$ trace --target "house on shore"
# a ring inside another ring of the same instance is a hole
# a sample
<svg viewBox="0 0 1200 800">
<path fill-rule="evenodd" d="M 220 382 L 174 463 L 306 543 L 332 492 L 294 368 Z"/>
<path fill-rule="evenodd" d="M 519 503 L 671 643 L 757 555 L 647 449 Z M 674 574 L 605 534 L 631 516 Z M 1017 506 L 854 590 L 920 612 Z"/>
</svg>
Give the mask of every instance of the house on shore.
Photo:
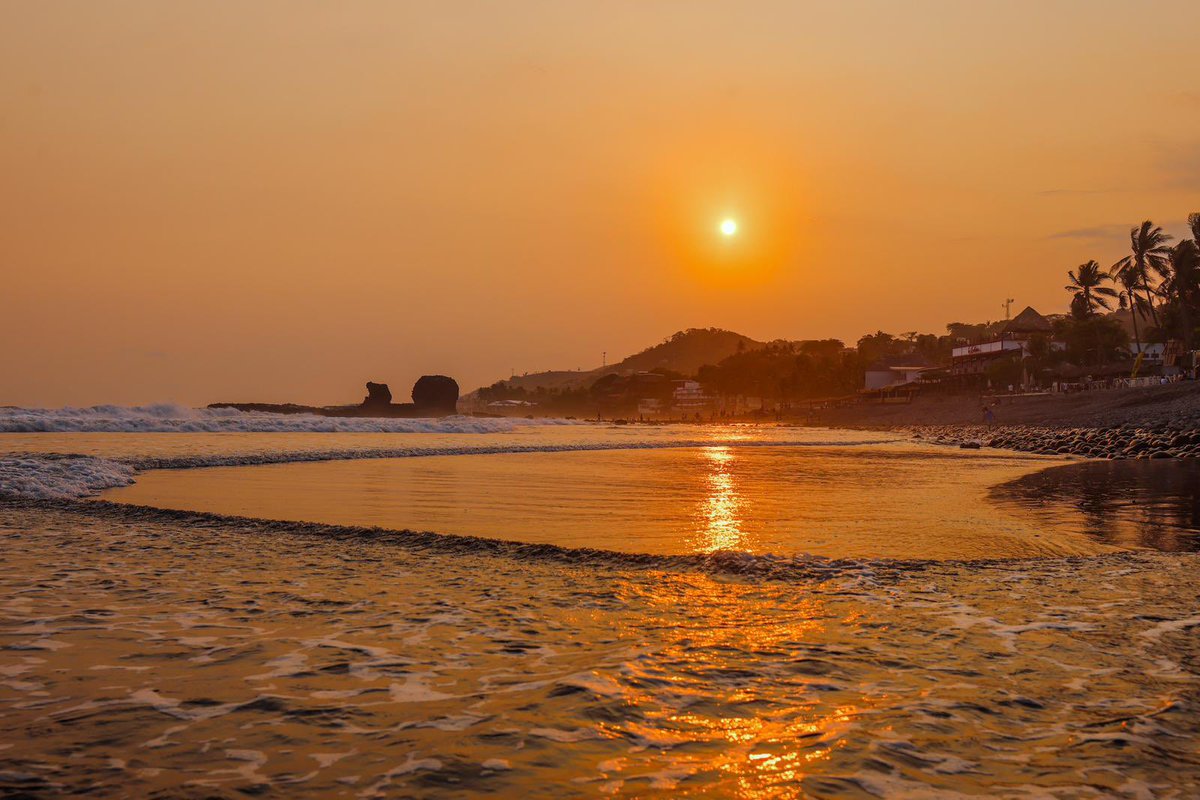
<svg viewBox="0 0 1200 800">
<path fill-rule="evenodd" d="M 994 338 L 986 341 L 955 347 L 952 351 L 950 375 L 958 377 L 983 376 L 995 361 L 1006 358 L 1024 358 L 1030 354 L 1031 342 L 1040 337 L 1049 340 L 1054 330 L 1049 320 L 1031 307 L 1027 307 L 1003 326 Z M 1050 347 L 1062 348 L 1060 343 L 1050 341 Z"/>
<path fill-rule="evenodd" d="M 864 390 L 869 391 L 895 386 L 916 383 L 922 374 L 936 367 L 919 353 L 910 355 L 894 356 L 882 359 L 867 367 L 864 374 Z"/>
</svg>

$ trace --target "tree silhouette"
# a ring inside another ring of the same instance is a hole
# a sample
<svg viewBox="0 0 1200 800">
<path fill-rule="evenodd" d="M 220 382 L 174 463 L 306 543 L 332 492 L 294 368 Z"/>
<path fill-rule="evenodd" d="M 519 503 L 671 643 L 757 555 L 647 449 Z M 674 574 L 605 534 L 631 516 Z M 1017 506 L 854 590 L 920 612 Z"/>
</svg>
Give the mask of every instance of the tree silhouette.
<svg viewBox="0 0 1200 800">
<path fill-rule="evenodd" d="M 1150 284 L 1152 272 L 1164 278 L 1169 272 L 1168 257 L 1170 249 L 1168 244 L 1173 237 L 1165 233 L 1161 227 L 1155 225 L 1149 220 L 1144 220 L 1141 225 L 1130 229 L 1130 245 L 1131 253 L 1114 264 L 1112 270 L 1114 274 L 1127 273 L 1133 276 L 1132 284 L 1143 292 L 1145 302 L 1138 307 L 1148 309 L 1156 327 L 1160 326 L 1158 316 L 1153 301 L 1154 289 Z M 1121 279 L 1123 285 L 1127 282 Z"/>
<path fill-rule="evenodd" d="M 1164 289 L 1177 308 L 1181 317 L 1182 336 L 1186 350 L 1190 353 L 1192 346 L 1193 331 L 1191 311 L 1200 295 L 1200 253 L 1194 240 L 1185 239 L 1169 250 L 1168 267 L 1169 273 L 1163 284 Z"/>
<path fill-rule="evenodd" d="M 1121 288 L 1118 294 L 1120 308 L 1130 308 L 1133 326 L 1136 349 L 1139 354 L 1142 352 L 1139 328 L 1137 319 L 1138 315 L 1137 305 L 1142 302 L 1137 293 L 1140 283 L 1138 276 L 1131 270 L 1119 271 L 1114 268 L 1114 272 L 1110 276 Z"/>
<path fill-rule="evenodd" d="M 1083 317 L 1091 316 L 1097 313 L 1098 309 L 1111 310 L 1109 299 L 1118 297 L 1118 292 L 1102 284 L 1111 279 L 1094 259 L 1078 266 L 1078 271 L 1068 270 L 1069 283 L 1064 289 L 1073 293 L 1072 310 L 1079 309 Z"/>
</svg>

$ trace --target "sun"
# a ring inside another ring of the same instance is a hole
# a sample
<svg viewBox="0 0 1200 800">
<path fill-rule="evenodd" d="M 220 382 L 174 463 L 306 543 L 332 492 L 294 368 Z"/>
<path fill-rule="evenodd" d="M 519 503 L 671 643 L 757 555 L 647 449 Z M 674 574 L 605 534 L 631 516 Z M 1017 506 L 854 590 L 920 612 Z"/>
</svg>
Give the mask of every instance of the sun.
<svg viewBox="0 0 1200 800">
<path fill-rule="evenodd" d="M 726 218 L 721 222 L 719 227 L 720 231 L 724 236 L 729 237 L 735 235 L 738 229 L 738 224 L 733 218 Z"/>
</svg>

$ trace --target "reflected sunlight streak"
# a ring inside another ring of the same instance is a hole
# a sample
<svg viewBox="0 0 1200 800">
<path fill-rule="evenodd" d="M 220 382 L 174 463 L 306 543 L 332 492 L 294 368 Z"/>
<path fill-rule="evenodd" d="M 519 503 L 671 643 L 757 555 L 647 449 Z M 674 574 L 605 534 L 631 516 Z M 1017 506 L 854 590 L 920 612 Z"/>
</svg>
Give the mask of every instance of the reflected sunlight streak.
<svg viewBox="0 0 1200 800">
<path fill-rule="evenodd" d="M 701 504 L 698 515 L 704 529 L 698 531 L 698 549 L 702 552 L 713 552 L 721 550 L 744 550 L 740 513 L 744 502 L 738 492 L 737 483 L 730 470 L 734 457 L 733 449 L 724 446 L 704 447 L 701 452 L 709 465 L 710 471 L 706 478 L 708 492 Z"/>
<path fill-rule="evenodd" d="M 676 645 L 658 655 L 673 668 L 646 673 L 641 665 L 630 663 L 624 702 L 641 713 L 639 722 L 600 723 L 602 737 L 629 739 L 665 748 L 666 767 L 659 766 L 656 788 L 679 791 L 681 796 L 691 796 L 682 781 L 719 773 L 731 781 L 728 796 L 752 800 L 808 796 L 799 782 L 824 770 L 837 751 L 852 743 L 859 719 L 881 700 L 856 687 L 829 704 L 830 694 L 814 693 L 812 683 L 828 684 L 831 678 L 788 671 L 782 674 L 771 667 L 770 654 L 802 652 L 808 645 L 833 642 L 826 620 L 835 618 L 821 597 L 811 596 L 800 600 L 784 619 L 773 615 L 769 607 L 751 601 L 746 588 L 712 579 L 688 579 L 646 587 L 647 594 L 633 599 L 690 620 Z M 606 762 L 605 776 L 613 792 L 624 788 L 627 779 L 645 768 L 638 749 L 624 763 Z M 727 676 L 736 653 L 765 655 Z M 834 628 L 842 633 L 856 630 L 864 620 L 846 615 Z M 669 690 L 663 693 L 653 690 L 669 681 Z M 647 676 L 656 679 L 652 685 L 641 682 Z"/>
</svg>

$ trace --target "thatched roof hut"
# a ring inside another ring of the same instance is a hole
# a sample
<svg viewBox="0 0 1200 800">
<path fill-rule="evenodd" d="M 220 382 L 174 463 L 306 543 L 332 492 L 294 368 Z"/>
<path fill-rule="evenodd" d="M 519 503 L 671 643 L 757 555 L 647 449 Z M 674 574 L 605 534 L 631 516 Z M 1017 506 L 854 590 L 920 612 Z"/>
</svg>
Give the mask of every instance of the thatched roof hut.
<svg viewBox="0 0 1200 800">
<path fill-rule="evenodd" d="M 1030 306 L 1028 306 L 1011 320 L 1007 322 L 1000 332 L 1004 334 L 1019 334 L 1023 335 L 1036 334 L 1051 334 L 1052 326 L 1049 320 Z"/>
</svg>

